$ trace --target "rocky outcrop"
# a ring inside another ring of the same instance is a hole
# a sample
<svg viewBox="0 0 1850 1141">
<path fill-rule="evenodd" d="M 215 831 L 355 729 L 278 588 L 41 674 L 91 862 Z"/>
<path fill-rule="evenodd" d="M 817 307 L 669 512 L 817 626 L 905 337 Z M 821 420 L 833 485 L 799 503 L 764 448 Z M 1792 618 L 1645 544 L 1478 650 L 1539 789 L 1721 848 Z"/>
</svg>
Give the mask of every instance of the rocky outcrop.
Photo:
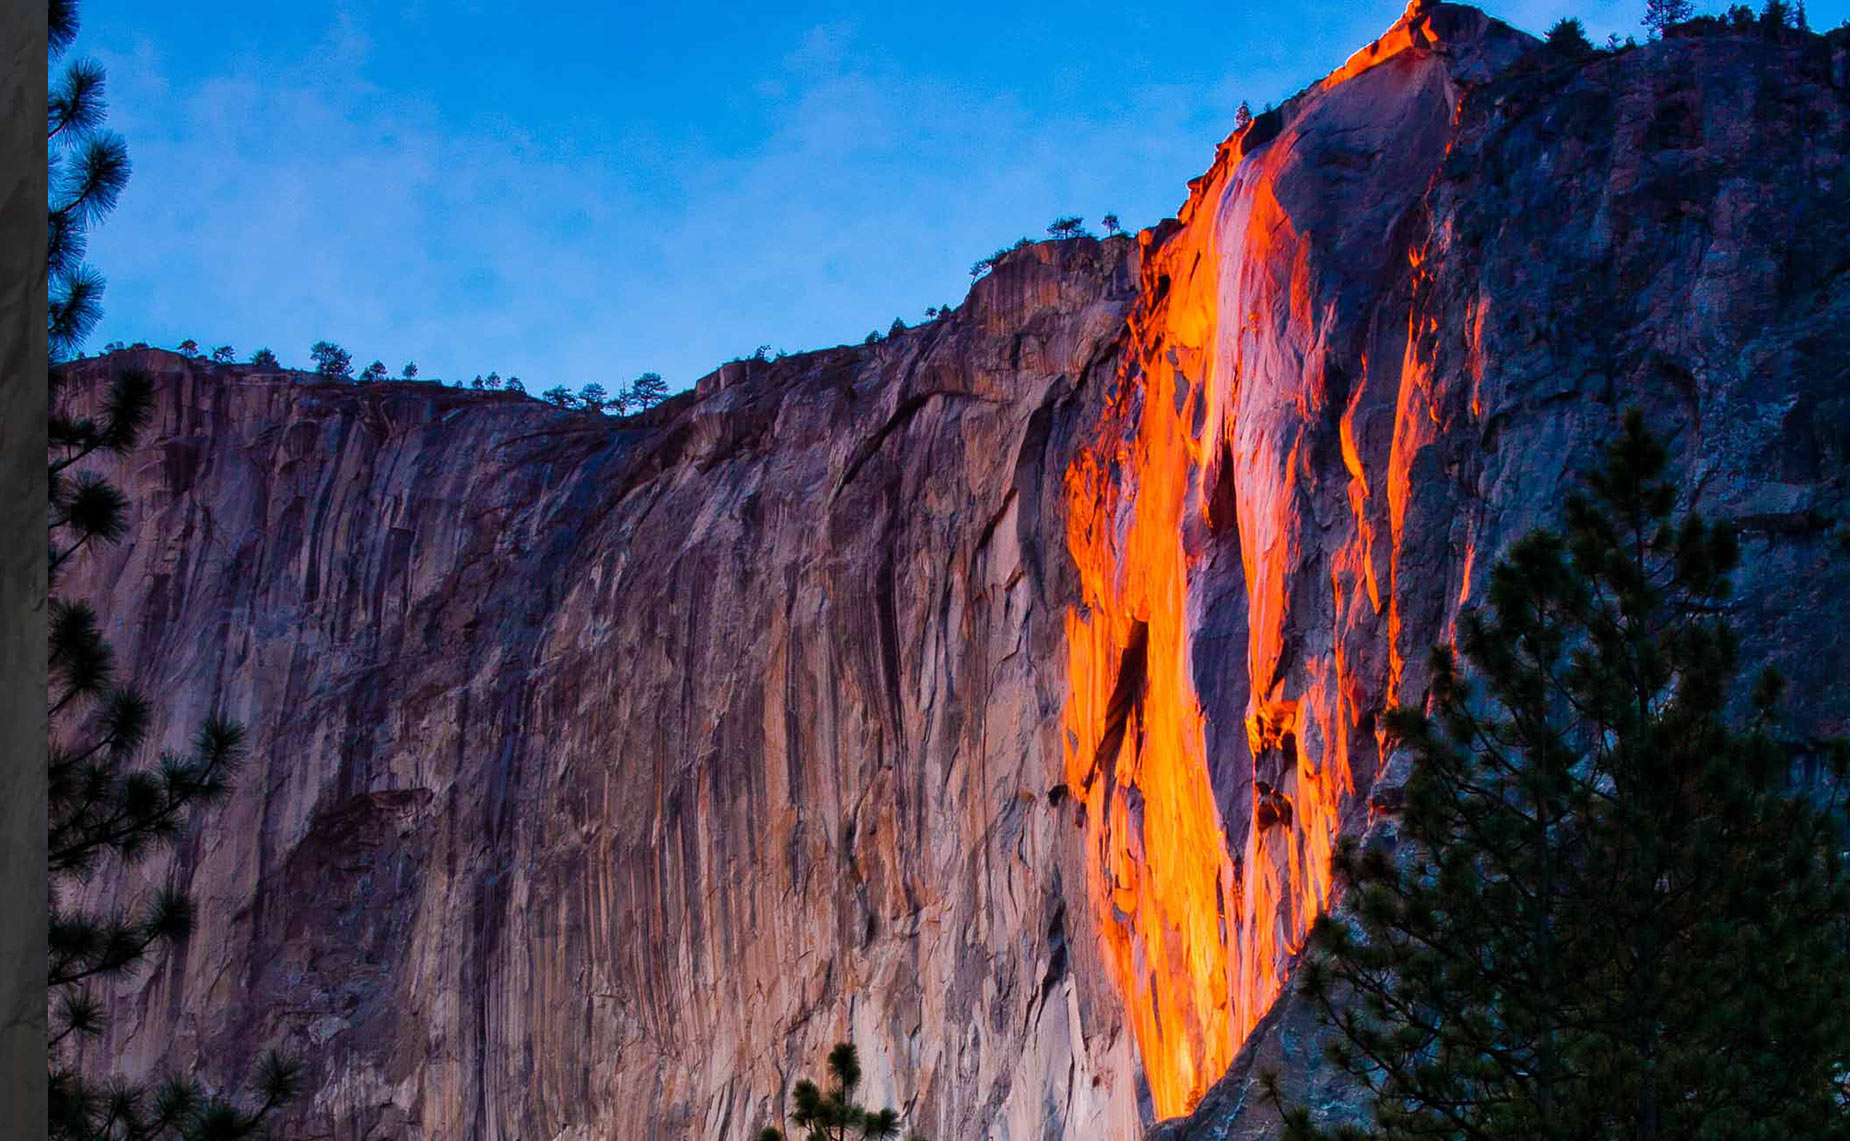
<svg viewBox="0 0 1850 1141">
<path fill-rule="evenodd" d="M 1227 142 L 1177 219 L 1133 238 L 1042 243 L 1011 255 L 951 315 L 875 344 L 729 366 L 647 415 L 612 422 L 515 397 L 404 384 L 328 385 L 143 351 L 77 366 L 79 392 L 129 362 L 158 372 L 159 409 L 146 446 L 114 471 L 135 502 L 128 541 L 93 556 L 66 585 L 98 601 L 126 664 L 160 699 L 159 740 L 173 747 L 212 708 L 252 727 L 253 757 L 231 802 L 165 860 L 90 886 L 102 898 L 175 876 L 199 901 L 201 930 L 184 949 L 116 995 L 110 1036 L 92 1050 L 136 1070 L 195 1055 L 220 1079 L 275 1040 L 311 1063 L 291 1137 L 737 1137 L 778 1118 L 787 1087 L 842 1037 L 861 1044 L 871 1095 L 934 1138 L 1129 1137 L 1162 1116 L 1172 1137 L 1266 1136 L 1250 1085 L 1265 1066 L 1312 1099 L 1338 1104 L 1301 1009 L 1277 1002 L 1310 919 L 1330 902 L 1329 850 L 1396 777 L 1374 730 L 1381 709 L 1422 695 L 1421 663 L 1502 547 L 1550 513 L 1622 409 L 1639 404 L 1672 442 L 1691 503 L 1747 528 L 1740 608 L 1751 643 L 1795 678 L 1794 722 L 1842 732 L 1845 458 L 1850 451 L 1850 185 L 1843 52 L 1815 38 L 1683 40 L 1568 61 L 1470 8 L 1417 8 L 1337 72 Z"/>
</svg>

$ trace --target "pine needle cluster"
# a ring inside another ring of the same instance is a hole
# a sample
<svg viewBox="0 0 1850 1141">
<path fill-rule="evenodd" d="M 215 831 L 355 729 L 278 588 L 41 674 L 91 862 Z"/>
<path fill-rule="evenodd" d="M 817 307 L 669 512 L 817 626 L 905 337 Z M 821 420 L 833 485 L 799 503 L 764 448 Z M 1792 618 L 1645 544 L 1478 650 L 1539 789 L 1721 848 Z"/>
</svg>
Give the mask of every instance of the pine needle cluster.
<svg viewBox="0 0 1850 1141">
<path fill-rule="evenodd" d="M 126 977 L 193 930 L 191 901 L 170 885 L 135 903 L 99 909 L 85 902 L 83 884 L 102 867 L 132 865 L 179 838 L 200 809 L 222 802 L 245 752 L 243 727 L 216 715 L 203 721 L 187 754 L 163 752 L 151 763 L 142 761 L 153 712 L 147 696 L 123 680 L 100 619 L 89 603 L 58 596 L 60 573 L 91 548 L 123 539 L 128 527 L 128 499 L 122 490 L 83 464 L 130 452 L 149 421 L 153 407 L 151 378 L 139 370 L 119 370 L 94 408 L 78 408 L 65 390 L 63 361 L 78 348 L 100 315 L 101 278 L 82 261 L 85 231 L 113 207 L 129 172 L 121 138 L 102 129 L 104 72 L 90 60 L 72 61 L 48 93 L 50 271 L 48 277 L 50 368 L 48 562 L 48 869 L 49 1136 L 60 1141 L 223 1141 L 254 1136 L 297 1091 L 299 1066 L 272 1051 L 259 1061 L 242 1100 L 216 1094 L 195 1078 L 174 1075 L 150 1085 L 119 1078 L 93 1080 L 71 1058 L 79 1042 L 98 1039 L 106 1029 L 105 1008 L 93 987 Z M 78 21 L 72 0 L 50 0 L 50 51 L 54 64 L 75 42 Z"/>
<path fill-rule="evenodd" d="M 854 1100 L 854 1093 L 862 1075 L 857 1049 L 852 1043 L 842 1042 L 833 1047 L 827 1057 L 828 1087 L 824 1089 L 808 1079 L 801 1080 L 791 1089 L 794 1108 L 789 1120 L 802 1131 L 803 1141 L 850 1141 L 853 1137 L 872 1141 L 899 1136 L 901 1127 L 899 1113 L 891 1108 L 871 1109 Z M 784 1141 L 785 1135 L 778 1127 L 766 1126 L 756 1136 L 756 1141 Z M 914 1133 L 912 1141 L 923 1141 Z"/>
</svg>

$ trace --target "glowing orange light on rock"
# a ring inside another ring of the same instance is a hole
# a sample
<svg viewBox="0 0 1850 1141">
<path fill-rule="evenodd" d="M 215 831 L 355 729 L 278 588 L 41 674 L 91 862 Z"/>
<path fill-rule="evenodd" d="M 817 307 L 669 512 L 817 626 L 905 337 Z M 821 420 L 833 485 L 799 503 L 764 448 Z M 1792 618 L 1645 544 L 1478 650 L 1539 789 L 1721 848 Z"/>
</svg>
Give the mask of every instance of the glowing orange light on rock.
<svg viewBox="0 0 1850 1141">
<path fill-rule="evenodd" d="M 1198 397 L 1189 395 L 1178 414 L 1170 369 L 1157 368 L 1148 377 L 1147 424 L 1113 466 L 1083 455 L 1068 474 L 1069 546 L 1081 576 L 1085 606 L 1067 614 L 1069 700 L 1066 711 L 1068 783 L 1084 805 L 1095 916 L 1115 979 L 1123 993 L 1155 1107 L 1162 1117 L 1187 1111 L 1230 1061 L 1237 1031 L 1231 1020 L 1229 960 L 1231 907 L 1239 895 L 1206 768 L 1203 719 L 1188 673 L 1187 564 L 1180 535 L 1190 457 L 1182 453 L 1188 438 L 1175 424 Z M 1123 486 L 1136 488 L 1135 516 L 1121 542 L 1113 541 Z"/>
<path fill-rule="evenodd" d="M 1063 716 L 1066 774 L 1086 836 L 1089 896 L 1106 963 L 1122 996 L 1158 1117 L 1190 1111 L 1281 991 L 1285 969 L 1332 892 L 1332 854 L 1355 790 L 1349 742 L 1378 707 L 1380 660 L 1365 687 L 1335 627 L 1328 644 L 1286 651 L 1289 609 L 1302 594 L 1306 517 L 1301 500 L 1319 477 L 1299 431 L 1242 431 L 1242 386 L 1259 377 L 1271 425 L 1319 423 L 1325 397 L 1304 354 L 1319 319 L 1309 240 L 1280 202 L 1265 150 L 1248 163 L 1230 140 L 1179 213 L 1181 226 L 1145 256 L 1142 301 L 1132 319 L 1126 361 L 1094 442 L 1078 452 L 1066 476 L 1068 548 L 1080 578 L 1081 600 L 1066 615 L 1069 692 Z M 1437 433 L 1419 341 L 1434 329 L 1411 314 L 1388 470 L 1367 472 L 1353 402 L 1335 410 L 1351 529 L 1330 556 L 1327 597 L 1336 614 L 1386 615 L 1391 696 L 1400 676 L 1393 588 L 1413 457 Z M 1253 761 L 1250 824 L 1234 859 L 1210 779 L 1206 721 L 1191 672 L 1190 577 L 1228 528 L 1235 528 L 1247 594 L 1245 673 L 1251 684 L 1245 739 Z M 1313 90 L 1313 98 L 1425 41 L 1418 7 Z M 1285 323 L 1254 354 L 1267 319 Z M 1389 536 L 1376 535 L 1384 493 Z M 1418 275 L 1423 252 L 1414 250 L 1407 264 Z"/>
</svg>

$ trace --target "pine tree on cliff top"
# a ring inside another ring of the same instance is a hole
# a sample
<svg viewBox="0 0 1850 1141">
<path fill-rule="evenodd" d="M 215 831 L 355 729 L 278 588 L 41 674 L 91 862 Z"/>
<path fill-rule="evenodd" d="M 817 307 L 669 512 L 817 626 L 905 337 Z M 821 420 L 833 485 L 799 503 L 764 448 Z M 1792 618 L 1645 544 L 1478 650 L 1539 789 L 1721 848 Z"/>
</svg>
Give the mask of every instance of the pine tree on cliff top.
<svg viewBox="0 0 1850 1141">
<path fill-rule="evenodd" d="M 1372 1126 L 1319 1129 L 1304 1108 L 1287 1110 L 1288 1137 L 1536 1139 L 1841 1138 L 1850 1135 L 1850 895 L 1844 863 L 1844 745 L 1830 746 L 1826 788 L 1789 788 L 1792 754 L 1772 737 L 1778 678 L 1765 674 L 1744 717 L 1729 704 L 1739 663 L 1725 608 L 1736 549 L 1732 536 L 1692 515 L 1671 521 L 1675 489 L 1661 479 L 1666 454 L 1633 413 L 1566 515 L 1566 537 L 1544 532 L 1524 538 L 1492 574 L 1486 610 L 1460 623 L 1467 678 L 1447 653 L 1435 653 L 1430 716 L 1402 709 L 1391 729 L 1414 757 L 1396 851 L 1346 844 L 1337 861 L 1346 903 L 1316 926 L 1301 985 L 1329 1029 L 1329 1057 L 1369 1090 Z"/>
<path fill-rule="evenodd" d="M 1693 15 L 1693 6 L 1689 0 L 1646 0 L 1645 13 L 1640 23 L 1648 28 L 1653 37 L 1661 37 L 1669 28 L 1690 20 Z"/>
<path fill-rule="evenodd" d="M 627 401 L 626 406 L 632 405 L 639 410 L 645 410 L 663 402 L 667 395 L 667 386 L 660 374 L 651 371 L 640 374 L 631 384 L 624 395 Z"/>
<path fill-rule="evenodd" d="M 164 753 L 153 765 L 139 763 L 150 718 L 148 699 L 117 681 L 114 656 L 89 605 L 53 594 L 49 601 L 48 881 L 49 1129 L 52 1138 L 232 1138 L 252 1135 L 294 1091 L 296 1069 L 273 1053 L 259 1063 L 251 1108 L 212 1094 L 196 1081 L 175 1076 L 152 1088 L 117 1078 L 98 1086 L 67 1064 L 73 1045 L 103 1030 L 103 1008 L 92 987 L 130 974 L 164 946 L 187 938 L 193 920 L 189 900 L 170 888 L 125 908 L 103 911 L 85 907 L 78 897 L 85 878 L 106 862 L 132 863 L 177 835 L 196 810 L 222 799 L 243 750 L 243 729 L 218 717 L 205 720 L 187 757 Z M 112 207 L 128 173 L 121 139 L 97 130 L 103 116 L 103 72 L 94 63 L 72 62 L 48 96 L 48 137 L 51 165 L 49 313 L 50 376 L 48 582 L 55 593 L 60 573 L 95 544 L 117 541 L 125 531 L 127 499 L 118 487 L 79 466 L 95 457 L 128 452 L 151 414 L 151 383 L 144 372 L 121 370 L 96 408 L 75 409 L 64 398 L 62 361 L 78 348 L 99 315 L 101 279 L 81 262 L 85 231 Z M 55 0 L 49 4 L 50 55 L 55 62 L 72 44 L 78 27 L 73 3 Z"/>
<path fill-rule="evenodd" d="M 338 344 L 324 340 L 318 340 L 310 347 L 311 358 L 316 362 L 316 371 L 321 377 L 337 380 L 351 379 L 352 373 L 352 361 L 351 354 Z"/>
<path fill-rule="evenodd" d="M 1594 49 L 1585 32 L 1584 26 L 1578 18 L 1564 17 L 1551 26 L 1546 36 L 1546 44 L 1551 50 L 1571 58 L 1578 58 L 1591 54 Z"/>
</svg>

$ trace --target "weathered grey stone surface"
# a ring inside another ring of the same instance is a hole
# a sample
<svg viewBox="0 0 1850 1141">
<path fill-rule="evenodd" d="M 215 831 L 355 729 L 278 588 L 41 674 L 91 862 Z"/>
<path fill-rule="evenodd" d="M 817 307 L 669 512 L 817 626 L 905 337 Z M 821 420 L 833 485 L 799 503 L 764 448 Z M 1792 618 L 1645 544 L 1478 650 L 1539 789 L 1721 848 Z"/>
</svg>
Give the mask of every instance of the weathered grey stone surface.
<svg viewBox="0 0 1850 1141">
<path fill-rule="evenodd" d="M 1671 440 L 1691 503 L 1746 528 L 1739 602 L 1750 645 L 1789 673 L 1802 732 L 1842 732 L 1850 391 L 1850 111 L 1841 43 L 1683 40 L 1571 64 L 1467 7 L 1415 8 L 1371 49 L 1225 146 L 1179 218 L 1135 239 L 1044 243 L 1010 257 L 952 316 L 881 343 L 730 366 L 648 415 L 612 423 L 513 397 L 411 385 L 333 386 L 146 352 L 82 367 L 80 385 L 129 360 L 159 372 L 159 412 L 146 447 L 115 471 L 135 501 L 132 535 L 71 577 L 105 611 L 124 660 L 161 701 L 160 741 L 175 746 L 215 706 L 252 726 L 254 755 L 232 802 L 177 850 L 170 869 L 200 903 L 202 929 L 182 952 L 117 996 L 111 1035 L 91 1052 L 136 1070 L 197 1055 L 221 1079 L 274 1040 L 310 1061 L 309 1092 L 287 1128 L 296 1137 L 737 1137 L 776 1117 L 779 1093 L 844 1036 L 861 1044 L 871 1093 L 933 1138 L 1130 1138 L 1176 1101 L 1201 1107 L 1164 1137 L 1266 1137 L 1250 1084 L 1268 1066 L 1318 1104 L 1339 1104 L 1303 1009 L 1273 1002 L 1314 910 L 1328 903 L 1327 854 L 1338 833 L 1369 827 L 1382 778 L 1375 713 L 1421 694 L 1421 663 L 1501 548 L 1551 514 L 1608 429 L 1636 403 Z M 1198 887 L 1215 900 L 1200 956 L 1175 953 Z M 170 871 L 159 861 L 93 892 L 136 891 Z M 1210 842 L 1150 859 L 1180 829 L 1203 825 Z"/>
</svg>

